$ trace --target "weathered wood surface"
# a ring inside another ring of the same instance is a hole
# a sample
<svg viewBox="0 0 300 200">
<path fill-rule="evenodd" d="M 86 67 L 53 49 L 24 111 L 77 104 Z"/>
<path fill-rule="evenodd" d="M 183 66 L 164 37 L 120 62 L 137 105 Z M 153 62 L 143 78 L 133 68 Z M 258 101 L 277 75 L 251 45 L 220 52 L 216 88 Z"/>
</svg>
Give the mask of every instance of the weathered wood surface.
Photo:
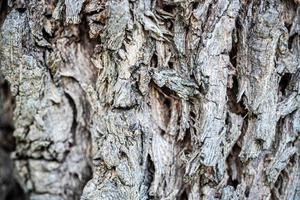
<svg viewBox="0 0 300 200">
<path fill-rule="evenodd" d="M 5 115 L 0 118 L 11 125 L 14 120 L 16 148 L 12 154 L 16 172 L 9 175 L 18 177 L 11 185 L 21 186 L 31 200 L 79 199 L 84 200 L 135 200 L 158 199 L 170 200 L 255 199 L 296 200 L 300 199 L 300 40 L 300 2 L 296 0 L 111 0 L 0 0 L 0 70 L 10 84 L 11 93 L 15 100 L 14 117 Z M 0 171 L 9 152 L 1 153 L 9 142 L 0 142 Z M 10 190 L 4 187 L 0 175 L 0 200 L 5 199 L 4 194 Z M 1 128 L 0 138 L 7 136 Z M 7 105 L 1 100 L 1 107 Z"/>
</svg>

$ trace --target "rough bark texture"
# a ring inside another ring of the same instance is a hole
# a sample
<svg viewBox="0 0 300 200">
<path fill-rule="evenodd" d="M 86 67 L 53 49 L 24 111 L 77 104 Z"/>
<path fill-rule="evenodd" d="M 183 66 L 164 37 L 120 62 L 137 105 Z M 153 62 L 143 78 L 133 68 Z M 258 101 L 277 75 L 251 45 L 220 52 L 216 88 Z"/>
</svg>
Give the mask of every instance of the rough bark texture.
<svg viewBox="0 0 300 200">
<path fill-rule="evenodd" d="M 226 200 L 255 199 L 300 200 L 300 190 L 300 9 L 300 0 L 43 0 L 0 0 L 0 58 L 1 72 L 8 81 L 0 80 L 0 200 L 25 199 L 24 192 L 31 200 L 61 200 L 66 199 L 97 200 L 144 200 L 148 199 L 179 200 L 219 199 Z M 16 172 L 12 171 L 12 161 L 8 161 L 11 150 Z M 13 120 L 11 96 L 15 99 L 14 116 Z M 16 143 L 15 151 L 12 137 L 13 121 L 15 129 L 13 133 Z"/>
</svg>

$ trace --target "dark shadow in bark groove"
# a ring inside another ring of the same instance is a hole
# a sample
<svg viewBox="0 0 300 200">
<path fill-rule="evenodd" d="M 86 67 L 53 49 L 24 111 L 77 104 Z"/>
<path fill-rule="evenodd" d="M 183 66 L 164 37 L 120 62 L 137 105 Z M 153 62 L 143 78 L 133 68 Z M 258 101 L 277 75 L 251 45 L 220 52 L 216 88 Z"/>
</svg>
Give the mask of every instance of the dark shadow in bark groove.
<svg viewBox="0 0 300 200">
<path fill-rule="evenodd" d="M 291 73 L 285 73 L 281 78 L 280 82 L 279 83 L 279 88 L 278 88 L 282 95 L 285 96 L 286 94 L 286 90 L 290 82 L 292 75 Z"/>
<path fill-rule="evenodd" d="M 274 185 L 274 189 L 273 187 L 272 192 L 271 194 L 274 200 L 278 200 L 280 199 L 280 195 L 282 194 L 284 190 L 286 185 L 286 181 L 290 179 L 289 178 L 288 174 L 284 169 L 279 175 Z"/>
<path fill-rule="evenodd" d="M 75 103 L 71 96 L 67 93 L 65 93 L 66 98 L 67 98 L 70 105 L 72 109 L 73 113 L 73 119 L 71 127 L 71 130 L 73 142 L 72 146 L 75 145 L 76 145 L 76 136 L 77 120 L 77 111 Z"/>
<path fill-rule="evenodd" d="M 5 200 L 26 200 L 28 199 L 25 194 L 25 193 L 19 183 L 16 182 L 14 186 L 14 189 L 9 192 L 6 197 Z"/>
<path fill-rule="evenodd" d="M 188 195 L 186 191 L 183 191 L 183 192 L 178 199 L 179 200 L 188 200 Z"/>
<path fill-rule="evenodd" d="M 154 164 L 149 154 L 147 157 L 147 161 L 146 161 L 147 163 L 146 168 L 145 177 L 144 181 L 146 186 L 150 189 L 151 185 L 151 183 L 152 183 L 154 179 L 155 169 Z M 150 199 L 154 199 L 154 198 L 149 192 L 149 194 L 148 198 Z"/>
<path fill-rule="evenodd" d="M 17 11 L 21 13 L 24 13 L 26 11 L 26 7 L 20 7 L 15 9 L 17 10 Z"/>
<path fill-rule="evenodd" d="M 239 102 L 237 102 L 238 86 L 238 80 L 236 76 L 233 76 L 232 79 L 233 83 L 232 84 L 232 88 L 227 87 L 227 93 L 228 101 L 227 103 L 230 111 L 233 113 L 240 115 L 244 117 L 246 116 L 248 112 L 242 100 Z"/>
<path fill-rule="evenodd" d="M 241 149 L 237 143 L 233 146 L 231 153 L 227 158 L 226 162 L 228 166 L 228 172 L 229 178 L 227 182 L 227 184 L 232 186 L 236 189 L 238 185 L 239 185 L 241 181 L 242 171 L 242 163 L 239 157 L 239 155 L 241 151 Z"/>
<path fill-rule="evenodd" d="M 86 30 L 89 30 L 89 23 L 85 15 L 82 18 L 82 22 L 78 25 L 79 27 L 79 39 L 82 45 L 83 44 L 86 50 L 87 49 L 89 51 L 90 55 L 93 55 L 95 48 L 99 43 L 99 39 L 97 38 L 92 38 L 89 36 L 89 32 Z"/>
<path fill-rule="evenodd" d="M 293 47 L 294 40 L 295 40 L 298 35 L 296 34 L 294 34 L 290 36 L 288 40 L 288 48 L 290 51 Z"/>
<path fill-rule="evenodd" d="M 9 11 L 9 9 L 8 5 L 7 0 L 0 0 L 0 26 L 1 28 L 3 23 L 5 19 L 5 18 L 7 15 Z M 1 36 L 0 34 L 0 38 L 1 40 Z"/>
<path fill-rule="evenodd" d="M 229 53 L 230 62 L 234 68 L 236 68 L 237 62 L 237 57 L 238 47 L 238 43 L 234 41 L 234 39 L 233 37 L 232 47 L 230 52 Z M 237 25 L 237 22 L 236 23 Z"/>
<path fill-rule="evenodd" d="M 10 85 L 7 80 L 5 80 L 0 74 L 0 200 L 26 200 L 27 198 L 25 193 L 23 189 L 20 185 L 18 181 L 15 177 L 16 177 L 14 169 L 14 165 L 10 157 L 10 153 L 15 150 L 15 139 L 13 135 L 14 128 L 13 121 L 13 115 L 14 101 L 10 89 Z"/>
</svg>

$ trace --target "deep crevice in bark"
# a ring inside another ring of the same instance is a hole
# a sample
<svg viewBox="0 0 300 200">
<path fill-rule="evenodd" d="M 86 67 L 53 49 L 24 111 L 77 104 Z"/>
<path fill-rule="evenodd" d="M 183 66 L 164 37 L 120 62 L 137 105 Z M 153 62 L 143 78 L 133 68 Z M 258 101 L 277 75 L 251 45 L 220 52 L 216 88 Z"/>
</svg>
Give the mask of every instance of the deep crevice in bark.
<svg viewBox="0 0 300 200">
<path fill-rule="evenodd" d="M 238 45 L 238 42 L 234 40 L 238 39 L 234 37 L 238 37 L 235 35 L 234 36 L 235 32 L 239 32 L 238 31 L 238 29 L 237 29 L 235 30 L 234 31 L 232 35 L 232 44 L 231 51 L 229 53 L 230 62 L 234 68 L 236 68 L 237 62 Z M 236 27 L 238 23 L 236 19 Z M 239 33 L 235 33 L 237 34 Z"/>
<path fill-rule="evenodd" d="M 14 98 L 11 93 L 10 89 L 10 85 L 8 81 L 4 79 L 1 73 L 0 75 L 0 185 L 0 199 L 7 200 L 26 200 L 27 198 L 25 192 L 16 179 L 17 175 L 15 173 L 14 166 L 13 162 L 10 157 L 10 153 L 15 150 L 15 139 L 13 135 L 14 128 L 13 117 Z"/>
<path fill-rule="evenodd" d="M 227 161 L 229 180 L 228 178 L 227 184 L 232 186 L 236 189 L 239 184 L 240 184 L 241 180 L 242 172 L 242 167 L 243 169 L 242 163 L 239 157 L 239 152 L 240 154 L 241 149 L 237 143 L 233 146 L 233 147 L 230 154 L 227 158 Z"/>
<path fill-rule="evenodd" d="M 238 80 L 236 76 L 233 76 L 232 79 L 232 86 L 231 88 L 227 87 L 227 103 L 230 111 L 236 114 L 240 115 L 244 117 L 248 112 L 243 102 L 243 98 L 240 102 L 237 102 L 237 95 L 239 90 L 238 85 Z"/>
<path fill-rule="evenodd" d="M 286 73 L 282 75 L 279 83 L 279 90 L 284 97 L 286 94 L 286 90 L 290 83 L 292 76 L 292 74 L 290 73 Z"/>
<path fill-rule="evenodd" d="M 67 93 L 65 93 L 66 98 L 67 98 L 70 105 L 72 109 L 73 113 L 73 119 L 70 132 L 71 131 L 73 143 L 70 145 L 72 146 L 76 145 L 76 140 L 77 118 L 77 111 L 75 103 L 71 96 Z"/>
<path fill-rule="evenodd" d="M 0 27 L 1 27 L 5 19 L 5 17 L 6 17 L 9 10 L 8 4 L 8 0 L 1 0 L 0 3 Z M 0 36 L 1 38 L 1 34 Z"/>
<path fill-rule="evenodd" d="M 178 200 L 188 200 L 188 193 L 185 189 L 180 196 L 179 195 Z"/>
<path fill-rule="evenodd" d="M 146 168 L 147 166 L 146 170 L 145 179 L 145 184 L 148 188 L 148 192 L 150 190 L 151 184 L 152 183 L 154 179 L 155 169 L 154 164 L 152 160 L 150 155 L 147 156 L 146 164 L 147 162 Z M 148 198 L 150 199 L 154 199 L 154 196 L 153 195 L 149 193 L 149 194 Z"/>
<path fill-rule="evenodd" d="M 299 36 L 296 34 L 294 34 L 290 36 L 288 40 L 288 49 L 291 50 L 292 50 L 294 41 L 296 38 L 297 37 Z"/>
</svg>

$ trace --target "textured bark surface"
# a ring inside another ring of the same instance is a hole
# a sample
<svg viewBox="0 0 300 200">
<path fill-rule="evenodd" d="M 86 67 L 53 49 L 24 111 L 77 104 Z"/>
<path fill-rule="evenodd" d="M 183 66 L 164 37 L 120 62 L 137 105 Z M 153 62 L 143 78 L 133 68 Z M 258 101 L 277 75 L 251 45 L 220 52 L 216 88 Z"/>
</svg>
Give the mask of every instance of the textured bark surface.
<svg viewBox="0 0 300 200">
<path fill-rule="evenodd" d="M 0 69 L 5 78 L 0 80 L 0 200 L 6 200 L 16 198 L 25 199 L 24 192 L 31 200 L 60 200 L 66 199 L 97 200 L 136 200 L 157 199 L 172 200 L 255 199 L 300 200 L 300 192 L 300 4 L 297 0 L 0 0 Z M 16 145 L 15 150 L 12 135 L 12 130 Z M 10 151 L 13 161 L 8 161 Z"/>
</svg>

